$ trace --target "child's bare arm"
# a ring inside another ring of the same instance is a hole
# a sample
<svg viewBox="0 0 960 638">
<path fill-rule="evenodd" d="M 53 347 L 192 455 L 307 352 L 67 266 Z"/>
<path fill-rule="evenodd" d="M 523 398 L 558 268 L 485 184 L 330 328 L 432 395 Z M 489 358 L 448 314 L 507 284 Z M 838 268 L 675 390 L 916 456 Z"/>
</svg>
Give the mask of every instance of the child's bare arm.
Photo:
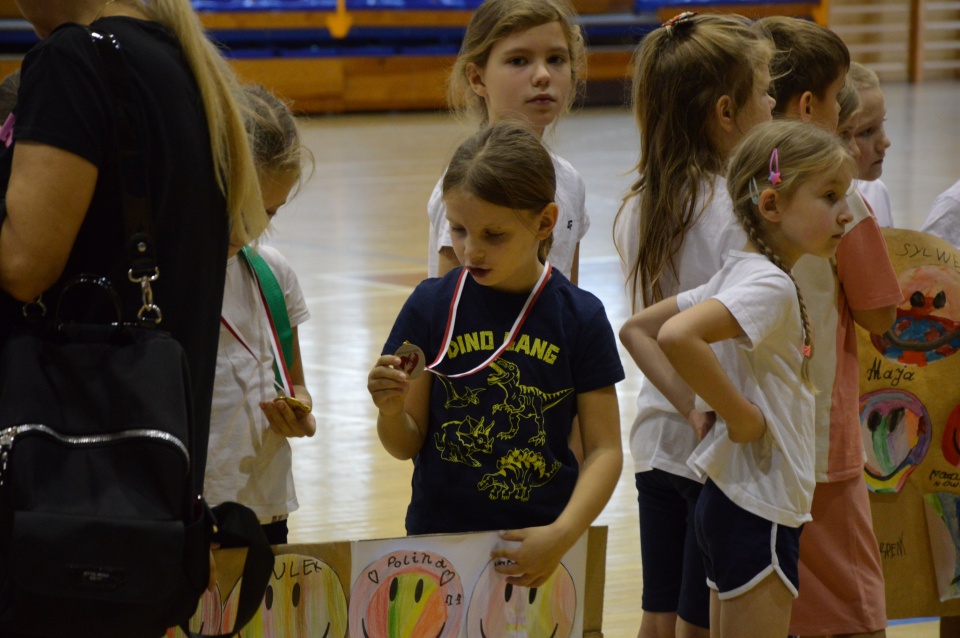
<svg viewBox="0 0 960 638">
<path fill-rule="evenodd" d="M 651 306 L 630 318 L 621 329 L 619 338 L 646 377 L 660 390 L 677 411 L 686 418 L 693 428 L 698 439 L 702 439 L 712 426 L 715 418 L 712 412 L 701 412 L 694 407 L 695 393 L 679 375 L 670 363 L 657 343 L 656 336 L 664 322 L 680 312 L 674 296 Z"/>
<path fill-rule="evenodd" d="M 871 333 L 876 334 L 882 334 L 888 331 L 893 325 L 896 319 L 897 305 L 892 305 L 870 310 L 863 310 L 859 311 L 851 309 L 851 315 L 856 323 Z"/>
<path fill-rule="evenodd" d="M 620 340 L 646 378 L 650 380 L 680 414 L 688 418 L 694 409 L 694 392 L 676 371 L 657 343 L 657 335 L 665 322 L 680 312 L 675 297 L 670 297 L 647 308 L 634 315 L 626 321 L 619 334 Z"/>
<path fill-rule="evenodd" d="M 580 475 L 568 504 L 555 522 L 547 526 L 508 531 L 501 534 L 502 539 L 522 542 L 519 547 L 494 551 L 491 557 L 508 559 L 514 563 L 497 567 L 497 571 L 508 575 L 508 582 L 525 587 L 539 587 L 551 576 L 565 553 L 569 550 L 604 508 L 615 487 L 622 468 L 622 445 L 620 435 L 619 408 L 614 385 L 577 395 L 577 401 L 584 455 Z"/>
<path fill-rule="evenodd" d="M 659 331 L 657 342 L 676 371 L 692 390 L 711 406 L 726 423 L 730 439 L 735 442 L 744 443 L 760 439 L 766 430 L 766 423 L 760 410 L 745 398 L 727 375 L 710 346 L 711 343 L 743 336 L 743 330 L 735 318 L 723 304 L 715 299 L 709 299 L 688 309 L 665 322 Z"/>
<path fill-rule="evenodd" d="M 412 458 L 420 451 L 426 436 L 429 413 L 429 398 L 432 380 L 430 374 L 424 374 L 415 380 L 408 380 L 406 374 L 399 369 L 400 359 L 393 355 L 385 355 L 380 357 L 368 376 L 368 389 L 375 404 L 379 410 L 377 425 L 378 435 L 385 449 L 394 457 L 403 460 Z"/>
</svg>

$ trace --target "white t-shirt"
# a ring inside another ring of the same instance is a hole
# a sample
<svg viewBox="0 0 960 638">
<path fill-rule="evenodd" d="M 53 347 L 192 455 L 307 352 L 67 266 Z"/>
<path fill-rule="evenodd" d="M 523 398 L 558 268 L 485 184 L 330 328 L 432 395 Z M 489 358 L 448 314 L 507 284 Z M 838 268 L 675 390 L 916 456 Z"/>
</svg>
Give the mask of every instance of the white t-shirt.
<svg viewBox="0 0 960 638">
<path fill-rule="evenodd" d="M 923 225 L 920 230 L 937 236 L 947 241 L 955 247 L 960 248 L 960 180 L 937 197 Z"/>
<path fill-rule="evenodd" d="M 891 200 L 888 189 L 880 179 L 871 181 L 859 180 L 855 180 L 855 184 L 864 199 L 873 211 L 880 227 L 894 227 Z"/>
<path fill-rule="evenodd" d="M 563 158 L 551 153 L 556 173 L 556 188 L 555 201 L 558 206 L 558 219 L 553 232 L 553 242 L 548 258 L 550 263 L 561 271 L 566 277 L 570 278 L 577 246 L 589 228 L 590 222 L 585 206 L 585 184 L 581 176 L 571 164 Z M 442 175 L 428 201 L 428 215 L 430 221 L 428 255 L 428 277 L 437 277 L 439 273 L 439 250 L 444 247 L 452 247 L 442 190 Z"/>
<path fill-rule="evenodd" d="M 761 438 L 751 443 L 735 443 L 729 438 L 725 422 L 720 418 L 689 458 L 689 466 L 711 478 L 729 499 L 742 508 L 763 518 L 786 526 L 797 527 L 809 520 L 814 488 L 814 399 L 812 391 L 801 379 L 802 349 L 802 329 L 796 288 L 789 277 L 761 254 L 731 251 L 721 271 L 705 285 L 679 295 L 678 304 L 681 311 L 710 298 L 715 298 L 728 309 L 743 329 L 746 336 L 710 345 L 724 363 L 725 371 L 744 396 L 760 408 L 766 420 L 767 430 Z"/>
<path fill-rule="evenodd" d="M 714 179 L 712 192 L 710 181 L 702 181 L 699 208 L 704 209 L 697 221 L 687 232 L 677 258 L 679 281 L 667 270 L 661 280 L 664 299 L 704 284 L 721 269 L 726 253 L 731 250 L 741 250 L 747 244 L 747 236 L 733 214 L 731 201 L 724 178 L 719 176 Z M 686 463 L 698 442 L 692 427 L 651 382 L 643 378 L 637 401 L 637 415 L 630 430 L 630 445 L 635 473 L 657 469 L 695 480 L 704 481 Z M 625 205 L 632 206 L 632 213 L 616 229 L 616 242 L 623 254 L 633 260 L 629 264 L 621 262 L 625 276 L 629 275 L 638 253 L 639 233 L 639 196 Z M 643 298 L 639 289 L 635 296 L 640 304 Z"/>
<path fill-rule="evenodd" d="M 268 430 L 269 424 L 258 403 L 276 398 L 273 367 L 274 355 L 270 343 L 270 328 L 258 288 L 245 262 L 235 256 L 228 259 L 222 313 L 238 331 L 257 359 L 221 324 L 212 406 L 209 444 L 204 489 L 205 498 L 212 506 L 227 501 L 238 502 L 251 508 L 261 520 L 290 513 L 298 508 L 293 482 L 291 449 L 287 438 Z M 286 260 L 276 249 L 260 245 L 259 252 L 274 273 L 283 292 L 292 328 L 310 318 L 296 275 Z"/>
</svg>

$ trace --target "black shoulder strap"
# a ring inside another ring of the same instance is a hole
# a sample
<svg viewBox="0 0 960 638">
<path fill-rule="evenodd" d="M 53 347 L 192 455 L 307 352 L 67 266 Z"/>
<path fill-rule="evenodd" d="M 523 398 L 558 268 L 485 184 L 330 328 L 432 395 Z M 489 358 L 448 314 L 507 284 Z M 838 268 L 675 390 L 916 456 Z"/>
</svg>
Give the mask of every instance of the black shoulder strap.
<svg viewBox="0 0 960 638">
<path fill-rule="evenodd" d="M 140 136 L 135 125 L 137 119 L 129 100 L 125 99 L 125 87 L 130 86 L 120 44 L 114 35 L 106 32 L 88 29 L 99 55 L 115 113 L 115 125 L 112 133 L 119 155 L 119 168 L 121 176 L 122 206 L 127 242 L 126 248 L 130 265 L 129 278 L 134 281 L 157 276 L 156 252 L 152 230 L 148 175 Z M 274 564 L 273 553 L 256 516 L 249 508 L 235 503 L 226 503 L 214 508 L 213 513 L 217 523 L 214 538 L 224 548 L 246 546 L 248 550 L 242 574 L 243 579 L 235 624 L 232 633 L 213 636 L 191 633 L 185 622 L 180 628 L 191 638 L 229 638 L 236 635 L 255 615 L 261 604 Z"/>
<path fill-rule="evenodd" d="M 128 71 L 122 57 L 121 46 L 114 35 L 103 31 L 88 30 L 96 47 L 104 70 L 104 79 L 110 93 L 115 114 L 115 125 L 111 129 L 118 153 L 118 166 L 121 178 L 122 206 L 127 242 L 126 247 L 132 278 L 155 273 L 157 269 L 156 255 L 151 218 L 151 201 L 149 195 L 149 184 L 143 147 L 136 125 L 137 117 L 129 100 L 125 99 L 125 87 L 130 86 L 127 76 Z"/>
</svg>

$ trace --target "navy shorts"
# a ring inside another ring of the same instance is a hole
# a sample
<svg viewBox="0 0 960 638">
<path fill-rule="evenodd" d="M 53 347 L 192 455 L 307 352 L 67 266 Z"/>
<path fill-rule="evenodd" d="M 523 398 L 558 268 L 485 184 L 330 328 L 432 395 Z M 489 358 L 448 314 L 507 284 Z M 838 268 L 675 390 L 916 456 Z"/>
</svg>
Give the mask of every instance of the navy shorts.
<svg viewBox="0 0 960 638">
<path fill-rule="evenodd" d="M 675 613 L 686 622 L 702 628 L 709 628 L 709 589 L 706 584 L 706 575 L 694 528 L 695 508 L 702 486 L 699 482 L 655 469 L 636 474 L 640 524 L 640 541 L 643 581 L 641 607 L 646 612 Z"/>
<path fill-rule="evenodd" d="M 800 528 L 780 525 L 746 511 L 732 501 L 709 479 L 704 486 L 696 510 L 696 533 L 703 556 L 708 586 L 718 591 L 720 600 L 736 597 L 748 591 L 772 573 L 776 573 L 796 598 L 799 586 L 798 567 Z"/>
</svg>

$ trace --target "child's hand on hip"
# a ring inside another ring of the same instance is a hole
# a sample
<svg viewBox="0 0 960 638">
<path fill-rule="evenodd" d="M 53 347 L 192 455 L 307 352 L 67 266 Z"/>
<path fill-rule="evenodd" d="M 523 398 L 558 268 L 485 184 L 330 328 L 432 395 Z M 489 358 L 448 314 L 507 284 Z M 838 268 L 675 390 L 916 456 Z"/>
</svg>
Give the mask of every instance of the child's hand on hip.
<svg viewBox="0 0 960 638">
<path fill-rule="evenodd" d="M 716 413 L 712 411 L 704 412 L 694 409 L 687 414 L 687 419 L 693 428 L 698 440 L 702 440 L 713 426 L 716 420 Z"/>
</svg>

